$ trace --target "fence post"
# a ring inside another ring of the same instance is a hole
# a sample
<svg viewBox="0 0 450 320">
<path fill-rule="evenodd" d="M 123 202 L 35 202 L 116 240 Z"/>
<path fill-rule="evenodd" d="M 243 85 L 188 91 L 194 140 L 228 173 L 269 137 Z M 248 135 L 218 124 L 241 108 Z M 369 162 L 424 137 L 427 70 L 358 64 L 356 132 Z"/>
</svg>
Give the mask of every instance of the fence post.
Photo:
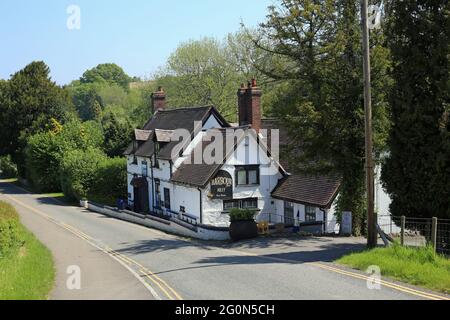
<svg viewBox="0 0 450 320">
<path fill-rule="evenodd" d="M 432 220 L 431 240 L 433 248 L 435 253 L 437 249 L 437 229 L 438 219 L 435 217 L 433 217 Z"/>
<path fill-rule="evenodd" d="M 401 216 L 401 246 L 404 246 L 405 242 L 405 230 L 406 218 L 405 216 Z"/>
</svg>

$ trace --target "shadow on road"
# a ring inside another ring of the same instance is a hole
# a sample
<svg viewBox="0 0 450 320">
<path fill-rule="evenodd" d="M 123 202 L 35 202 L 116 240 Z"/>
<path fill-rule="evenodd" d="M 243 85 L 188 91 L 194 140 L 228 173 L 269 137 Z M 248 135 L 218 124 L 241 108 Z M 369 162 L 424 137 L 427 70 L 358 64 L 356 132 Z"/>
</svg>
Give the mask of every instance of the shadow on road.
<svg viewBox="0 0 450 320">
<path fill-rule="evenodd" d="M 201 258 L 193 262 L 194 266 L 169 270 L 163 270 L 157 273 L 158 274 L 205 268 L 217 267 L 227 265 L 250 265 L 273 264 L 299 264 L 315 262 L 332 262 L 346 254 L 362 251 L 367 247 L 362 243 L 351 243 L 348 241 L 344 243 L 335 243 L 332 238 L 310 238 L 300 239 L 287 244 L 288 249 L 284 246 L 287 243 L 281 239 L 258 239 L 251 241 L 251 243 L 215 244 L 206 243 L 201 241 L 189 241 L 174 239 L 163 239 L 159 239 L 145 240 L 117 251 L 124 254 L 141 255 L 153 252 L 153 253 L 173 251 L 173 254 L 182 254 L 180 251 L 187 250 L 183 254 L 187 254 L 196 255 L 195 249 L 202 250 L 206 250 L 210 253 L 200 252 L 199 255 L 207 255 L 207 257 Z"/>
</svg>

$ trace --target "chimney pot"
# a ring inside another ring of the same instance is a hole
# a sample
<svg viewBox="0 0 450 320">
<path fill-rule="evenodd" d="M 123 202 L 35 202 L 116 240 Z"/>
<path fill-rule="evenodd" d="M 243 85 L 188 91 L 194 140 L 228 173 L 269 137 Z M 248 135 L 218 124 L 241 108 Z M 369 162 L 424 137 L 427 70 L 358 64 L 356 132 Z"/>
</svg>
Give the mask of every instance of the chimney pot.
<svg viewBox="0 0 450 320">
<path fill-rule="evenodd" d="M 262 93 L 257 86 L 256 79 L 252 79 L 252 80 L 248 82 L 248 87 L 244 88 L 241 84 L 241 87 L 238 91 L 238 101 L 239 123 L 240 127 L 241 126 L 249 125 L 258 132 L 261 128 L 261 99 Z"/>
<path fill-rule="evenodd" d="M 154 113 L 161 110 L 164 110 L 166 106 L 166 95 L 162 87 L 160 85 L 157 92 L 152 93 L 151 97 L 152 101 L 152 112 Z"/>
</svg>

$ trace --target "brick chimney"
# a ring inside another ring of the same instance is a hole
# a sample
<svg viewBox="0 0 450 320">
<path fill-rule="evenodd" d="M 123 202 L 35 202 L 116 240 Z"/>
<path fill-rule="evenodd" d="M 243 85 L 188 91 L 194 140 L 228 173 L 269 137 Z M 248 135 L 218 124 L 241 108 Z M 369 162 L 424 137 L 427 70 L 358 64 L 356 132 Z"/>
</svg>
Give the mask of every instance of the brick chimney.
<svg viewBox="0 0 450 320">
<path fill-rule="evenodd" d="M 157 92 L 152 93 L 151 97 L 152 101 L 152 112 L 154 113 L 160 110 L 164 110 L 166 106 L 166 95 L 162 87 L 160 85 Z"/>
<path fill-rule="evenodd" d="M 252 79 L 246 87 L 242 84 L 240 89 L 238 91 L 238 101 L 239 121 L 239 125 L 242 126 L 249 125 L 258 132 L 261 128 L 261 100 L 262 92 L 258 86 L 256 80 Z"/>
</svg>

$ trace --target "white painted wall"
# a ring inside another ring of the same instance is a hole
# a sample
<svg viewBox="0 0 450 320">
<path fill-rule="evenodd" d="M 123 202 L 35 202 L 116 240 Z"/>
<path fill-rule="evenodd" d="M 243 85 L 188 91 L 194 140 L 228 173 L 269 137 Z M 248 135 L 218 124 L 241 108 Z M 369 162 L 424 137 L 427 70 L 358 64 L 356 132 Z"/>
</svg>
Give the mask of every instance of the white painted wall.
<svg viewBox="0 0 450 320">
<path fill-rule="evenodd" d="M 202 130 L 207 130 L 217 128 L 222 128 L 222 127 L 214 115 L 210 115 L 210 116 L 203 126 Z"/>
<path fill-rule="evenodd" d="M 200 191 L 197 189 L 175 184 L 176 185 L 172 185 L 173 195 L 172 206 L 172 210 L 176 212 L 180 212 L 180 206 L 184 206 L 186 210 L 186 214 L 196 217 L 200 223 L 200 214 L 201 210 L 200 205 Z"/>
<path fill-rule="evenodd" d="M 276 213 L 276 208 L 275 203 L 271 196 L 271 192 L 276 186 L 279 180 L 283 177 L 279 172 L 275 162 L 271 160 L 263 149 L 261 149 L 253 135 L 249 135 L 248 144 L 245 139 L 239 143 L 236 150 L 226 161 L 221 170 L 227 171 L 233 178 L 234 185 L 233 188 L 233 198 L 237 200 L 239 199 L 254 198 L 258 198 L 258 207 L 261 216 L 267 213 Z M 203 223 L 221 227 L 229 225 L 229 215 L 223 212 L 223 200 L 212 200 L 207 197 L 210 191 L 209 185 L 203 192 Z M 261 162 L 269 164 L 266 166 L 260 166 L 260 185 L 256 186 L 235 186 L 235 165 L 259 165 Z"/>
</svg>

